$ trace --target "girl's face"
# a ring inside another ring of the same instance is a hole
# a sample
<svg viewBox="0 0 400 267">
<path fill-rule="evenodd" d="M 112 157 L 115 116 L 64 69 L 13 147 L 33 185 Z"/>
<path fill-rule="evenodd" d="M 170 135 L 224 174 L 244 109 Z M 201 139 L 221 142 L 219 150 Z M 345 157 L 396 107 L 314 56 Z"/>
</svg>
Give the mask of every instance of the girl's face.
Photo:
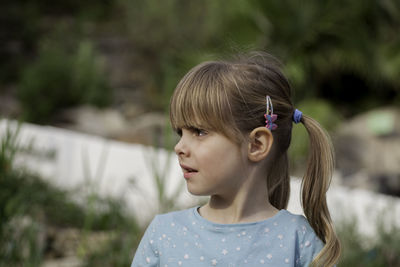
<svg viewBox="0 0 400 267">
<path fill-rule="evenodd" d="M 178 156 L 180 165 L 182 169 L 187 185 L 188 191 L 195 195 L 224 195 L 232 193 L 238 190 L 245 176 L 247 157 L 247 149 L 245 144 L 241 146 L 233 142 L 223 135 L 215 132 L 194 128 L 184 129 L 178 131 L 181 138 L 175 147 L 175 151 Z"/>
</svg>

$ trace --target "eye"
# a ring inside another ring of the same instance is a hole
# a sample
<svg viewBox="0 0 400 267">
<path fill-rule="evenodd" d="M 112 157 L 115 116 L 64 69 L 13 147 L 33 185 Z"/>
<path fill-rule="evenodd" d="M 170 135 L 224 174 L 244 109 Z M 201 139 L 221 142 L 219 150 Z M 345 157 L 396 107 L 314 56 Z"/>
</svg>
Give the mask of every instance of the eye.
<svg viewBox="0 0 400 267">
<path fill-rule="evenodd" d="M 181 138 L 182 136 L 182 129 L 178 128 L 179 129 L 175 129 L 175 131 Z"/>
<path fill-rule="evenodd" d="M 206 135 L 209 133 L 205 130 L 197 128 L 193 128 L 192 130 L 195 135 L 201 137 Z"/>
</svg>

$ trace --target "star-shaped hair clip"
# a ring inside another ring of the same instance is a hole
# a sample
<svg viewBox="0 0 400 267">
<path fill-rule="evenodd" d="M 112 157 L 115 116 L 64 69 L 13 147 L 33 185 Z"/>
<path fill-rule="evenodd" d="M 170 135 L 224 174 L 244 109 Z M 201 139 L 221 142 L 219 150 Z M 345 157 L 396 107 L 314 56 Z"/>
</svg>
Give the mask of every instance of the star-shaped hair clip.
<svg viewBox="0 0 400 267">
<path fill-rule="evenodd" d="M 264 115 L 264 116 L 266 120 L 266 128 L 267 128 L 272 131 L 273 130 L 275 130 L 278 126 L 274 123 L 277 119 L 277 115 L 273 113 L 273 107 L 271 99 L 267 94 L 266 99 L 266 112 Z"/>
</svg>

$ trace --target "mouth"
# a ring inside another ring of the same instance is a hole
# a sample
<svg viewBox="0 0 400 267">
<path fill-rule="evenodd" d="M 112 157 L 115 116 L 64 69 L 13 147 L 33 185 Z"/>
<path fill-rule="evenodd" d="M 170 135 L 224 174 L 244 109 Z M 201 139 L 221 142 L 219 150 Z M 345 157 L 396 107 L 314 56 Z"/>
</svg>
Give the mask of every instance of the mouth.
<svg viewBox="0 0 400 267">
<path fill-rule="evenodd" d="M 187 180 L 188 180 L 194 176 L 199 171 L 197 170 L 182 164 L 180 164 L 180 165 L 182 169 L 184 178 Z"/>
<path fill-rule="evenodd" d="M 194 169 L 182 164 L 180 164 L 181 167 L 184 173 L 191 173 L 198 172 L 198 170 Z"/>
</svg>

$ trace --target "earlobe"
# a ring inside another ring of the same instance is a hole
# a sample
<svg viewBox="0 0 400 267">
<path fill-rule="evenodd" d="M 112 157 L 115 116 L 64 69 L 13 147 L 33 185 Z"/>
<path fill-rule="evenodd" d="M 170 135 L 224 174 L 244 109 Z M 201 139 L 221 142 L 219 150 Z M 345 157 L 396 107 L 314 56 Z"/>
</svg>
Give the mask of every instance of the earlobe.
<svg viewBox="0 0 400 267">
<path fill-rule="evenodd" d="M 249 136 L 248 151 L 248 159 L 254 162 L 258 162 L 266 158 L 270 151 L 272 146 L 273 140 L 273 136 L 271 132 L 271 131 L 264 127 L 260 127 L 256 128 L 251 132 Z"/>
</svg>

